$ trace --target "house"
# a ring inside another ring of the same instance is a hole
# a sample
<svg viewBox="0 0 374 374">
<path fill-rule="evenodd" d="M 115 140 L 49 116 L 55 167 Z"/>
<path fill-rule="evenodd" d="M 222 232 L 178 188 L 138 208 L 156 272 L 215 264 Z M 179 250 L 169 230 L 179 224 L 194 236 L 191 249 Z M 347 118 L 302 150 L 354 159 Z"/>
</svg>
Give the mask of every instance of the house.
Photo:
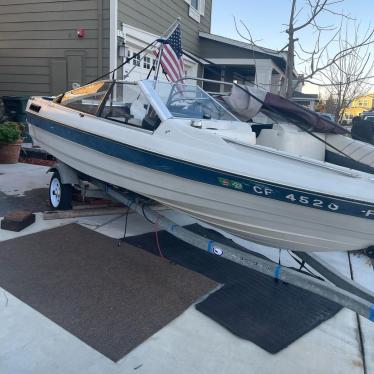
<svg viewBox="0 0 374 374">
<path fill-rule="evenodd" d="M 362 112 L 367 111 L 373 110 L 374 108 L 374 93 L 371 93 L 371 94 L 360 96 L 354 99 L 349 107 L 344 110 L 342 118 L 346 123 L 350 123 L 354 117 L 359 116 Z"/>
<path fill-rule="evenodd" d="M 198 76 L 208 79 L 232 81 L 240 83 L 253 83 L 278 94 L 284 81 L 285 53 L 257 47 L 238 41 L 211 34 L 212 0 L 21 0 L 2 0 L 0 7 L 0 96 L 9 95 L 44 95 L 57 94 L 78 85 L 84 84 L 113 69 L 130 56 L 140 51 L 150 43 L 163 35 L 173 22 L 180 16 L 182 31 L 182 45 L 185 52 L 185 65 L 188 76 Z M 151 51 L 133 60 L 116 73 L 118 80 L 130 73 L 129 78 L 133 80 L 144 79 L 152 66 L 154 57 Z M 206 83 L 204 88 L 216 91 L 226 91 L 228 86 Z"/>
<path fill-rule="evenodd" d="M 204 32 L 199 32 L 201 62 L 204 67 L 204 78 L 232 82 L 234 81 L 240 84 L 255 84 L 265 89 L 274 93 L 279 93 L 284 82 L 286 59 L 285 53 L 251 45 L 247 43 L 212 34 Z M 214 91 L 223 91 L 227 90 L 227 86 L 221 84 L 219 88 L 214 84 L 206 84 L 204 88 Z"/>
<path fill-rule="evenodd" d="M 55 94 L 65 91 L 74 84 L 85 84 L 115 67 L 125 57 L 141 50 L 150 40 L 154 40 L 165 32 L 170 25 L 179 17 L 181 18 L 183 47 L 192 53 L 199 53 L 199 32 L 210 32 L 212 0 L 58 0 L 54 1 L 38 0 L 2 0 L 0 4 L 0 96 L 9 95 L 42 95 Z M 151 56 L 141 61 L 135 60 L 134 78 L 143 77 L 151 62 Z M 196 75 L 198 63 L 186 58 L 187 73 Z"/>
</svg>

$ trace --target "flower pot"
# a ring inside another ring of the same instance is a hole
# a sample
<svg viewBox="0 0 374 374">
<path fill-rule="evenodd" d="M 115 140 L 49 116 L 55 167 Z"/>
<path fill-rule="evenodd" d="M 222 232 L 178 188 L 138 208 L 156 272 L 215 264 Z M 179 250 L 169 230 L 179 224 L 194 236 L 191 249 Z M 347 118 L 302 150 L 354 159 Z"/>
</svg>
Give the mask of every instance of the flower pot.
<svg viewBox="0 0 374 374">
<path fill-rule="evenodd" d="M 0 144 L 0 164 L 14 164 L 18 162 L 19 158 L 22 140 L 18 140 L 17 143 L 11 144 Z"/>
</svg>

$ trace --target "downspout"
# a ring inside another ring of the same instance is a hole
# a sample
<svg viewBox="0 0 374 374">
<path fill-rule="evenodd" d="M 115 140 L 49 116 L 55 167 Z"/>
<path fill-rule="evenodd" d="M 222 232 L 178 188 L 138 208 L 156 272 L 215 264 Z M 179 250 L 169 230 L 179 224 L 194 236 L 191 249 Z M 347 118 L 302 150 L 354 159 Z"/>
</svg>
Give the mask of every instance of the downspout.
<svg viewBox="0 0 374 374">
<path fill-rule="evenodd" d="M 110 41 L 109 46 L 110 44 L 109 57 L 109 70 L 114 70 L 117 66 L 117 32 L 118 10 L 118 0 L 110 0 L 110 30 L 109 37 Z M 117 72 L 115 72 L 114 75 L 115 79 L 117 76 Z"/>
<path fill-rule="evenodd" d="M 103 71 L 103 48 L 102 50 L 103 44 L 103 0 L 97 0 L 97 22 L 98 20 L 97 27 L 98 32 L 97 39 L 97 47 L 98 51 L 97 62 L 97 76 L 101 76 L 103 74 L 102 69 Z"/>
</svg>

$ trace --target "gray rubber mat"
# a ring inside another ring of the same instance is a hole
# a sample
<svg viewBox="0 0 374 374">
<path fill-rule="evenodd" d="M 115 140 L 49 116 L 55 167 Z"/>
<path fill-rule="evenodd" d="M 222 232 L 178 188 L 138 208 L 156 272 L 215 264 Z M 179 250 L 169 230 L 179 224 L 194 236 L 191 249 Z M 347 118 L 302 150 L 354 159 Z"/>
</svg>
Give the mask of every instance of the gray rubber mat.
<svg viewBox="0 0 374 374">
<path fill-rule="evenodd" d="M 8 291 L 86 343 L 112 360 L 117 361 L 130 351 L 179 315 L 199 298 L 218 286 L 216 282 L 204 276 L 125 243 L 117 248 L 117 241 L 75 224 L 49 230 L 0 243 L 0 286 Z"/>
<path fill-rule="evenodd" d="M 160 246 L 165 257 L 180 265 L 202 274 L 225 285 L 196 305 L 196 309 L 203 313 L 239 337 L 250 341 L 271 353 L 277 353 L 325 321 L 332 317 L 341 309 L 340 305 L 302 289 L 283 282 L 277 282 L 272 278 L 217 256 L 214 256 L 177 239 L 165 231 L 161 231 L 158 235 Z M 244 249 L 216 232 L 195 224 L 185 227 L 198 234 L 240 249 Z M 148 233 L 126 239 L 130 243 L 157 254 L 157 251 L 153 235 Z"/>
</svg>

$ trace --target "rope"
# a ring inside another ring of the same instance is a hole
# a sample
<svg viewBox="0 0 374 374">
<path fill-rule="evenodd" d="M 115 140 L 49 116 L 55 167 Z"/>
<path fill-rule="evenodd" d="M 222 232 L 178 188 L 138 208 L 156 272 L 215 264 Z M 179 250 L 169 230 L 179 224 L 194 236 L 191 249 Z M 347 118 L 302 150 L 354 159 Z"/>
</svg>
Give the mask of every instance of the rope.
<svg viewBox="0 0 374 374">
<path fill-rule="evenodd" d="M 128 217 L 130 209 L 134 202 L 132 202 L 127 206 L 127 210 L 125 216 L 125 225 L 123 237 L 119 239 L 117 245 L 118 247 L 121 246 L 121 243 L 126 241 L 126 237 L 128 222 Z"/>
<path fill-rule="evenodd" d="M 289 120 L 293 123 L 306 132 L 320 141 L 324 143 L 339 153 L 353 161 L 360 163 L 360 162 L 354 159 L 345 153 L 334 146 L 328 143 L 327 141 L 320 138 L 311 132 L 306 129 L 296 121 Z M 199 59 L 205 61 L 211 65 L 218 65 L 213 62 L 207 59 L 202 57 L 195 54 L 198 59 L 194 58 L 193 55 L 184 50 L 183 53 L 194 61 L 200 63 Z M 258 100 L 261 104 L 266 106 L 263 101 L 243 88 L 239 84 L 233 83 L 248 94 L 255 99 Z M 216 71 L 212 69 L 205 65 L 204 64 L 204 69 L 216 73 Z M 367 140 L 357 136 L 358 140 L 362 141 L 367 143 Z M 333 122 L 330 123 L 335 127 L 341 128 Z M 257 87 L 261 88 L 256 82 L 252 84 Z M 365 166 L 369 166 L 374 172 L 374 168 L 369 165 L 364 164 Z M 279 115 L 284 116 L 278 112 Z"/>
<path fill-rule="evenodd" d="M 154 230 L 156 242 L 158 251 L 161 258 L 165 258 L 162 251 L 160 247 L 158 233 L 157 228 L 159 227 L 157 223 L 154 225 L 156 226 L 156 230 Z"/>
<path fill-rule="evenodd" d="M 287 118 L 289 121 L 299 127 L 299 128 L 315 138 L 344 156 L 349 159 L 355 162 L 359 162 L 348 155 L 325 140 L 320 138 L 311 131 L 302 126 L 298 121 L 291 119 Z M 264 101 L 260 99 L 239 85 L 235 83 L 233 84 L 238 87 L 243 91 L 246 92 L 249 96 L 254 98 L 256 100 L 261 103 L 263 107 L 269 110 L 273 111 L 279 115 L 284 118 L 284 115 L 277 110 L 268 108 Z M 370 166 L 365 164 L 366 166 L 370 167 L 373 171 L 374 173 L 374 169 Z M 332 122 L 331 123 L 336 127 L 338 127 L 338 125 L 337 125 Z"/>
<path fill-rule="evenodd" d="M 122 67 L 136 57 L 137 57 L 143 53 L 144 51 L 148 49 L 152 46 L 157 42 L 160 40 L 158 39 L 156 39 L 156 40 L 149 44 L 145 47 L 139 52 L 130 57 L 127 57 L 125 61 L 112 70 L 96 78 L 88 83 L 86 84 L 91 84 L 107 76 L 107 75 L 114 74 L 114 72 Z"/>
</svg>

